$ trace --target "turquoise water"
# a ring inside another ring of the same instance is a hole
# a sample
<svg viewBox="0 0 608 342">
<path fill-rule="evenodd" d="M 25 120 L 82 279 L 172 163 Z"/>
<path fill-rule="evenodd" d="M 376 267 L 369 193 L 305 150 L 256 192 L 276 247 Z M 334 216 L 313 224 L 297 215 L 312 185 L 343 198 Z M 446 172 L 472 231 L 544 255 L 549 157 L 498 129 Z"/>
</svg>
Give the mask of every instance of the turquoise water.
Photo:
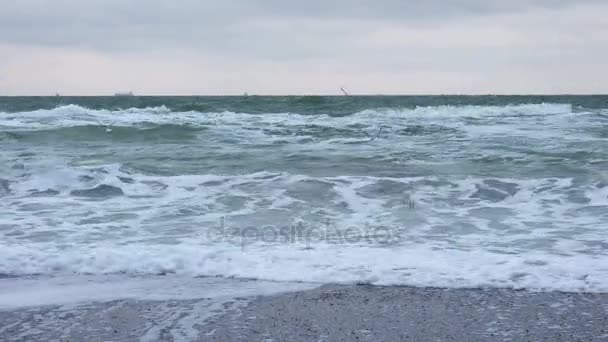
<svg viewBox="0 0 608 342">
<path fill-rule="evenodd" d="M 600 291 L 608 290 L 608 224 L 608 96 L 570 96 L 292 97 L 247 97 L 70 97 L 0 98 L 0 273 L 10 275 L 75 273 L 80 274 L 122 273 L 238 277 L 281 281 L 356 282 L 426 286 L 488 286 Z"/>
</svg>

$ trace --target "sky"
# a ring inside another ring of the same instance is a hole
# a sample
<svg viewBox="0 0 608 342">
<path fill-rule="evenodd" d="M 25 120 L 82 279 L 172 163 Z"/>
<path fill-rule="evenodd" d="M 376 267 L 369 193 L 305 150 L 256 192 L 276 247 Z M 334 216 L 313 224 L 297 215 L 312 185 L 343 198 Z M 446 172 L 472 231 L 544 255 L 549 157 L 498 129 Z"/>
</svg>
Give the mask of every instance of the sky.
<svg viewBox="0 0 608 342">
<path fill-rule="evenodd" d="M 302 1 L 264 0 L 0 0 L 0 95 L 104 95 L 128 91 L 138 94 L 162 95 L 315 94 L 339 94 L 342 86 L 354 94 L 608 94 L 608 0 L 518 0 L 504 1 L 482 0 L 308 0 Z"/>
</svg>

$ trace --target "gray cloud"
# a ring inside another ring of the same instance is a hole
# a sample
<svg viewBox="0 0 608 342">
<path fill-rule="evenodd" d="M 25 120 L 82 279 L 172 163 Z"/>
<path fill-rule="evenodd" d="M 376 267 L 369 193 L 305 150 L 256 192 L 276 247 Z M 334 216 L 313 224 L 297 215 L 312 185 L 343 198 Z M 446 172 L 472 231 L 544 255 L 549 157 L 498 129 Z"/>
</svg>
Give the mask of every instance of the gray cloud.
<svg viewBox="0 0 608 342">
<path fill-rule="evenodd" d="M 500 1 L 469 0 L 451 1 L 432 0 L 422 1 L 385 0 L 381 1 L 359 0 L 310 0 L 297 2 L 276 0 L 236 0 L 232 1 L 160 0 L 135 1 L 103 0 L 5 0 L 0 11 L 0 42 L 20 44 L 34 44 L 54 46 L 77 46 L 102 49 L 153 49 L 181 46 L 205 49 L 250 50 L 250 46 L 263 41 L 283 43 L 300 39 L 312 46 L 328 41 L 331 47 L 343 39 L 369 30 L 381 23 L 389 22 L 395 25 L 418 27 L 443 25 L 447 21 L 521 11 L 537 8 L 551 8 L 572 6 L 575 2 L 562 0 L 522 0 Z M 575 3 L 599 3 L 599 0 L 583 0 Z"/>
<path fill-rule="evenodd" d="M 453 1 L 433 0 L 420 1 L 402 0 L 385 0 L 381 1 L 365 0 L 304 1 L 295 3 L 278 0 L 257 1 L 261 7 L 272 13 L 283 15 L 334 18 L 345 18 L 391 20 L 402 22 L 424 22 L 469 16 L 488 15 L 498 13 L 522 11 L 533 8 L 551 8 L 575 5 L 574 1 L 564 0 L 514 0 L 508 1 L 484 0 L 457 0 Z M 588 3 L 599 3 L 601 0 L 584 0 L 576 2 L 579 4 Z"/>
<path fill-rule="evenodd" d="M 193 93 L 211 92 L 217 88 L 198 88 L 197 77 L 211 80 L 225 88 L 220 92 L 240 92 L 240 84 L 273 92 L 286 87 L 290 79 L 297 78 L 302 82 L 293 91 L 313 92 L 325 91 L 324 83 L 340 83 L 344 80 L 373 92 L 413 92 L 402 85 L 447 92 L 462 88 L 487 90 L 489 83 L 492 89 L 523 89 L 527 86 L 551 90 L 560 77 L 589 81 L 577 89 L 599 89 L 603 85 L 599 80 L 608 76 L 603 60 L 608 58 L 608 24 L 603 17 L 608 5 L 604 0 L 518 0 L 504 1 L 462 0 L 449 1 L 365 0 L 310 0 L 306 1 L 252 0 L 212 1 L 190 0 L 4 0 L 0 8 L 0 80 L 0 89 L 27 89 L 29 83 L 46 80 L 77 92 L 90 86 L 85 82 L 96 79 L 107 84 L 94 89 L 106 89 L 113 78 L 125 82 L 127 72 L 134 88 L 145 78 L 148 88 L 160 93 L 164 89 L 192 89 Z M 80 78 L 86 69 L 88 79 Z M 173 79 L 171 71 L 181 76 Z"/>
</svg>

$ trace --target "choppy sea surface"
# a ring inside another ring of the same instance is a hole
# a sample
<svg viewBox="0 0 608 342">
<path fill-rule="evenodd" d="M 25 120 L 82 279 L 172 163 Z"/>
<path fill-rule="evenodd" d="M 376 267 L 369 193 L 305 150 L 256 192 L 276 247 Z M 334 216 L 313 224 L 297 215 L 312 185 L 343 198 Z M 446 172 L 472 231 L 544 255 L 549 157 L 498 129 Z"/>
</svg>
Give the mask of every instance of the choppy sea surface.
<svg viewBox="0 0 608 342">
<path fill-rule="evenodd" d="M 355 283 L 451 287 L 493 287 L 608 292 L 608 96 L 576 96 L 284 97 L 0 97 L 0 275 L 11 277 L 34 275 L 99 275 L 108 274 L 229 277 L 282 282 Z"/>
</svg>

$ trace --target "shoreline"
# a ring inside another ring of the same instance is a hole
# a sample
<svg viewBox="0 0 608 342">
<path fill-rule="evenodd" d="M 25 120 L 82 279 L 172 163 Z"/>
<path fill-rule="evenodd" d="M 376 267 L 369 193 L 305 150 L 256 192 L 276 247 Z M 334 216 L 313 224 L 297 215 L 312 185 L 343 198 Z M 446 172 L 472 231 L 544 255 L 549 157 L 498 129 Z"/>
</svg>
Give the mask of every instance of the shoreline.
<svg viewBox="0 0 608 342">
<path fill-rule="evenodd" d="M 495 288 L 473 289 L 421 288 L 400 286 L 348 285 L 324 285 L 276 283 L 222 279 L 185 279 L 162 277 L 152 279 L 116 277 L 91 277 L 84 279 L 0 279 L 0 340 L 7 341 L 315 341 L 539 341 L 608 341 L 608 293 L 543 292 Z M 31 297 L 41 289 L 46 289 L 37 297 Z M 12 304 L 6 299 L 13 295 Z"/>
<path fill-rule="evenodd" d="M 212 319 L 205 327 L 214 333 L 210 341 L 244 340 L 307 341 L 479 341 L 608 341 L 608 294 L 589 293 L 539 292 L 519 290 L 487 288 L 483 289 L 456 289 L 358 285 L 326 285 L 317 289 L 259 298 L 237 312 L 230 311 Z M 230 326 L 226 322 L 234 321 L 235 317 L 241 317 L 237 326 Z"/>
</svg>

